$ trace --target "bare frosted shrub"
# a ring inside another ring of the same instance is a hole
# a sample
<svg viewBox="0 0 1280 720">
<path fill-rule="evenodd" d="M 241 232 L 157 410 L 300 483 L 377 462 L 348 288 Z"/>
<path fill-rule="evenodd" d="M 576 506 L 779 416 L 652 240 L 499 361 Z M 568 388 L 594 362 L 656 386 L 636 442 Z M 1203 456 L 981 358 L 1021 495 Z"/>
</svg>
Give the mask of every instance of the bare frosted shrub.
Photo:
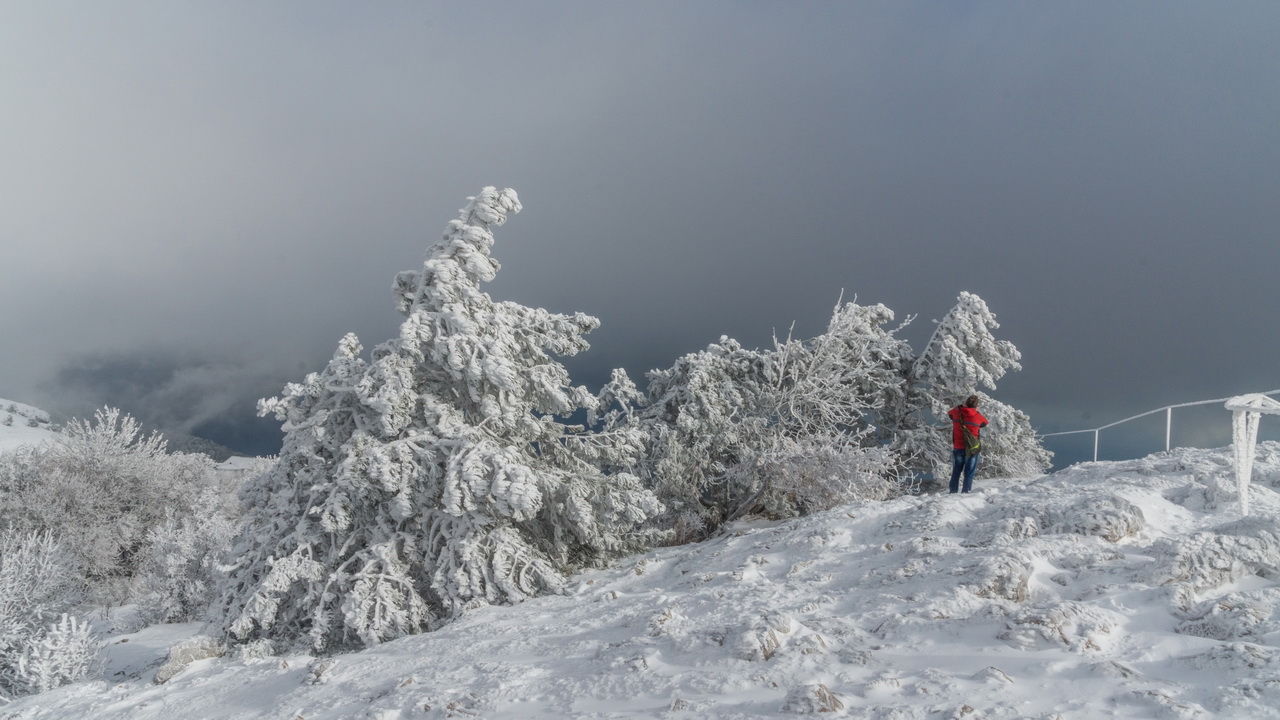
<svg viewBox="0 0 1280 720">
<path fill-rule="evenodd" d="M 909 348 L 881 326 L 894 320 L 893 312 L 882 305 L 865 306 L 849 303 L 836 308 L 824 334 L 810 340 L 776 339 L 771 350 L 749 350 L 727 336 L 704 350 L 681 357 L 671 368 L 649 373 L 648 404 L 632 421 L 644 428 L 651 441 L 642 469 L 670 509 L 666 521 L 679 530 L 712 530 L 727 521 L 753 512 L 782 517 L 810 512 L 852 500 L 897 474 L 893 455 L 878 449 L 885 439 L 872 421 L 903 402 L 902 370 L 910 360 Z"/>
<path fill-rule="evenodd" d="M 856 500 L 884 500 L 901 495 L 900 485 L 892 475 L 890 453 L 885 447 L 860 447 L 853 443 L 840 443 L 836 437 L 825 443 L 780 440 L 775 448 L 751 454 L 746 462 L 730 471 L 730 476 L 737 484 L 756 490 L 744 503 L 734 510 L 729 519 L 751 514 L 780 518 L 814 513 Z"/>
</svg>

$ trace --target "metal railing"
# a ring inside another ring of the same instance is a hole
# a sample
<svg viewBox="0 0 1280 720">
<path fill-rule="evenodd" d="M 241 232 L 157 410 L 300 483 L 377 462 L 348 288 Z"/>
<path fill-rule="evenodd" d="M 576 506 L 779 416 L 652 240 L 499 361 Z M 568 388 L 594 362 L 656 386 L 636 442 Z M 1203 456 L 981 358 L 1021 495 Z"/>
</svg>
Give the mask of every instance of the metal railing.
<svg viewBox="0 0 1280 720">
<path fill-rule="evenodd" d="M 1173 409 L 1218 403 L 1226 403 L 1231 397 L 1217 399 L 1171 405 L 1155 409 L 1096 428 L 1072 431 L 1047 433 L 1038 436 L 1042 438 L 1087 433 L 1094 433 L 1093 461 L 1096 462 L 1098 458 L 1099 439 L 1100 431 L 1161 412 L 1166 412 L 1166 431 L 1165 436 L 1166 444 L 1165 451 L 1171 450 L 1172 414 Z M 1280 394 L 1280 389 L 1258 394 L 1270 396 Z"/>
</svg>

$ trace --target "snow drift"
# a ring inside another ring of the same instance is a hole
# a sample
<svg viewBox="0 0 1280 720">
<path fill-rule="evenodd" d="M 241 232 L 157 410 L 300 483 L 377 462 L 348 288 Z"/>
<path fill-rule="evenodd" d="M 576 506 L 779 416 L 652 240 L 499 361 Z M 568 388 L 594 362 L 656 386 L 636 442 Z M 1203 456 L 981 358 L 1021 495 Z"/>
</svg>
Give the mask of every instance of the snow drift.
<svg viewBox="0 0 1280 720">
<path fill-rule="evenodd" d="M 161 686 L 151 683 L 170 645 L 199 631 L 196 625 L 156 627 L 106 640 L 107 679 L 64 687 L 7 705 L 6 718 L 286 718 L 773 717 L 821 712 L 826 717 L 921 718 L 1280 717 L 1280 537 L 1280 443 L 1262 443 L 1255 461 L 1252 514 L 1238 514 L 1229 451 L 1178 450 L 1128 462 L 1083 464 L 1034 480 L 981 483 L 974 496 L 928 495 L 854 504 L 782 523 L 735 523 L 711 541 L 635 555 L 614 568 L 574 574 L 568 596 L 537 597 L 514 607 L 482 606 L 434 633 L 404 638 L 362 652 L 330 657 L 255 657 L 251 651 L 192 662 Z"/>
</svg>

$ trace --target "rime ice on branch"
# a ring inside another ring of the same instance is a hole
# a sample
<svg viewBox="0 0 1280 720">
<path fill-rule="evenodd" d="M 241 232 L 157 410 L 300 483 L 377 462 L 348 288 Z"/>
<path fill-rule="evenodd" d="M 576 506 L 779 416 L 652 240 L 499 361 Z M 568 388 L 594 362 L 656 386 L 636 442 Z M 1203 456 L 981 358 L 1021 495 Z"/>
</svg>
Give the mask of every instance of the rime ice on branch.
<svg viewBox="0 0 1280 720">
<path fill-rule="evenodd" d="M 514 190 L 488 187 L 466 205 L 419 270 L 399 273 L 393 288 L 403 320 L 399 336 L 376 347 L 366 363 L 355 335 L 345 336 L 328 366 L 259 406 L 283 421 L 286 435 L 279 463 L 244 491 L 252 514 L 241 541 L 241 559 L 216 610 L 232 639 L 294 642 L 305 637 L 316 650 L 368 645 L 432 628 L 477 604 L 516 602 L 537 594 L 562 591 L 565 572 L 638 549 L 651 539 L 638 529 L 661 506 L 630 474 L 600 470 L 631 465 L 643 442 L 637 431 L 608 424 L 603 432 L 587 432 L 558 420 L 583 409 L 596 418 L 607 401 L 631 384 L 619 371 L 598 398 L 571 382 L 567 371 L 552 355 L 573 355 L 588 348 L 583 336 L 599 323 L 585 314 L 562 315 L 491 299 L 478 285 L 493 278 L 500 267 L 490 255 L 493 229 L 522 208 Z"/>
</svg>

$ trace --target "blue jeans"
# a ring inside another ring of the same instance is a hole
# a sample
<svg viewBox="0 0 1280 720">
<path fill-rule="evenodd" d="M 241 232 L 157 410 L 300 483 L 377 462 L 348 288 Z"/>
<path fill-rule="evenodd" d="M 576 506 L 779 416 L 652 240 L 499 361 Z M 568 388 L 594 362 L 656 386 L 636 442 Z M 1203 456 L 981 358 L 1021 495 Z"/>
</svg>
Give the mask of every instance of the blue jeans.
<svg viewBox="0 0 1280 720">
<path fill-rule="evenodd" d="M 967 493 L 971 492 L 973 479 L 978 463 L 980 453 L 967 458 L 965 449 L 953 449 L 953 466 L 950 481 L 950 493 L 960 492 Z M 959 487 L 959 482 L 962 471 L 964 479 L 962 491 Z"/>
</svg>

